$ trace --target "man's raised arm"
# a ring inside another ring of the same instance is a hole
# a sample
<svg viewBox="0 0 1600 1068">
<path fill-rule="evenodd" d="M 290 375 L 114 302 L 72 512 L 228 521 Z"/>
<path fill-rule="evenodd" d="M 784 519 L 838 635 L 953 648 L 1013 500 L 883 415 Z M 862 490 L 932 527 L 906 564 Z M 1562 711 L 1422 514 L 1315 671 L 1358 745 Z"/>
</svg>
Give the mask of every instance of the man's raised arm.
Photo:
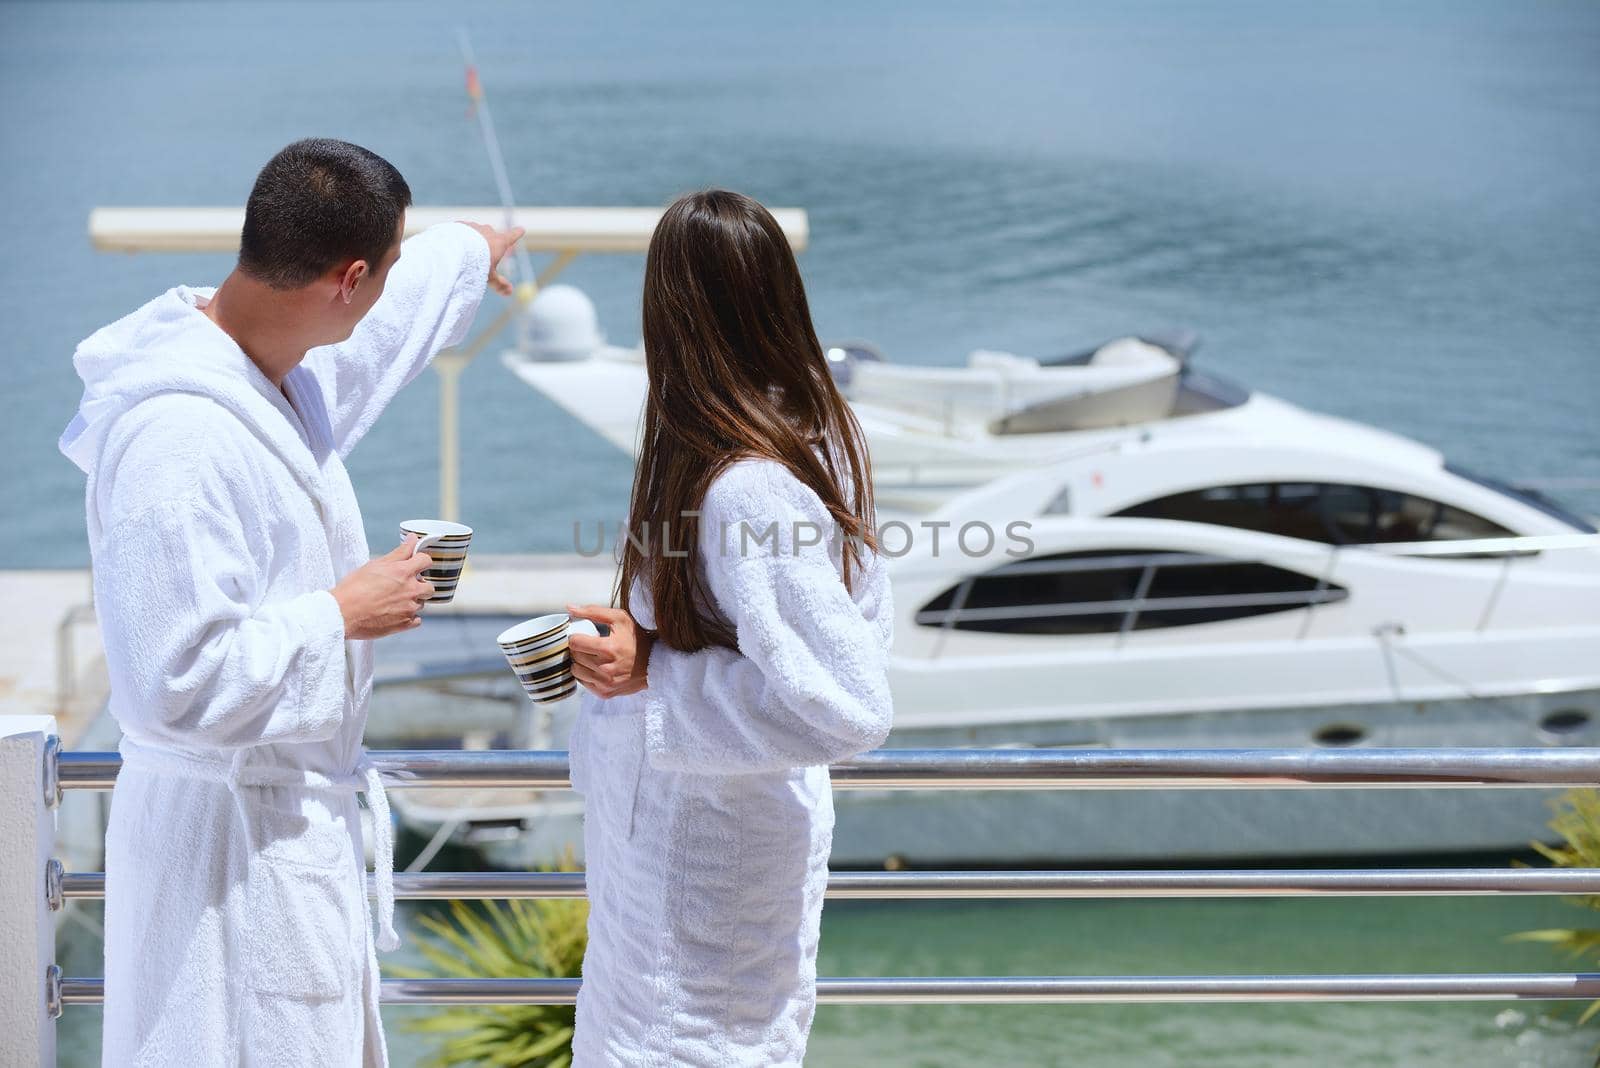
<svg viewBox="0 0 1600 1068">
<path fill-rule="evenodd" d="M 480 224 L 456 222 L 434 226 L 402 242 L 400 255 L 391 268 L 382 295 L 346 341 L 309 350 L 303 364 L 316 379 L 329 415 L 334 444 L 341 456 L 346 456 L 401 388 L 416 376 L 436 354 L 465 339 L 487 286 L 509 295 L 511 285 L 496 272 L 499 261 L 523 234 L 520 228 L 500 233 Z"/>
</svg>

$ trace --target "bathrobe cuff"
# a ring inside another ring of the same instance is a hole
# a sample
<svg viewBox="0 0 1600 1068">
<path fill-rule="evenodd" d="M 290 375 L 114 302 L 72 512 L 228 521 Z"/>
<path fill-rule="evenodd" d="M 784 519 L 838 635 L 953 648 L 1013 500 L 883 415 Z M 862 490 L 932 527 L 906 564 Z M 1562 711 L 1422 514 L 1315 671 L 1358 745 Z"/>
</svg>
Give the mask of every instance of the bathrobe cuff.
<svg viewBox="0 0 1600 1068">
<path fill-rule="evenodd" d="M 328 738 L 336 734 L 345 713 L 345 691 L 348 673 L 345 625 L 340 606 L 330 590 L 319 590 L 301 596 L 295 603 L 295 614 L 303 618 L 305 640 L 299 715 L 299 734 L 307 739 Z"/>
</svg>

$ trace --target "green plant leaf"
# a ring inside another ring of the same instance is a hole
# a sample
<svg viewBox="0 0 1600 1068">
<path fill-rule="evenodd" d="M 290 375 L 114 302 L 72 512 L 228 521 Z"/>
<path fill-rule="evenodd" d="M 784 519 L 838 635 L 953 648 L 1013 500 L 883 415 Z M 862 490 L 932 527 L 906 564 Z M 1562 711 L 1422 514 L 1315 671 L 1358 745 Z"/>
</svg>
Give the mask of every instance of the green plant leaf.
<svg viewBox="0 0 1600 1068">
<path fill-rule="evenodd" d="M 1555 814 L 1547 824 L 1562 840 L 1562 846 L 1551 846 L 1539 841 L 1530 842 L 1530 847 L 1556 867 L 1575 868 L 1600 868 L 1600 789 L 1572 789 L 1548 801 Z M 1522 931 L 1505 936 L 1505 941 L 1542 942 L 1573 956 L 1587 956 L 1600 952 L 1600 929 L 1562 928 Z M 1600 894 L 1564 897 L 1569 904 L 1591 910 L 1600 909 Z M 1600 999 L 1588 1005 L 1578 1019 L 1578 1026 L 1586 1023 L 1600 1011 Z M 1598 1047 L 1594 1068 L 1600 1068 L 1600 1047 Z M 1532 867 L 1514 859 L 1513 867 Z"/>
<path fill-rule="evenodd" d="M 423 932 L 416 944 L 428 967 L 390 967 L 385 972 L 400 977 L 578 978 L 587 939 L 588 904 L 582 899 L 514 899 L 504 902 L 447 902 L 445 912 L 419 914 L 415 925 Z M 474 1065 L 484 1068 L 569 1068 L 575 1013 L 573 1006 L 507 1005 L 454 1008 L 405 1021 L 401 1028 L 440 1042 L 425 1061 L 429 1068 Z M 569 853 L 548 870 L 578 870 Z"/>
</svg>

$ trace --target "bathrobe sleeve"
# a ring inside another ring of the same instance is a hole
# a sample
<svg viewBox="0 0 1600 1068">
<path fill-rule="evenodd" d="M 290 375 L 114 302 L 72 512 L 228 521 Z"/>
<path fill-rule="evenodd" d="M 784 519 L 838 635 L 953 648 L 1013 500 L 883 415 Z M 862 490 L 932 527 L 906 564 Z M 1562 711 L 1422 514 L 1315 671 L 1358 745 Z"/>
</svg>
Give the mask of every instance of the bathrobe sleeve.
<svg viewBox="0 0 1600 1068">
<path fill-rule="evenodd" d="M 738 651 L 716 646 L 686 653 L 657 642 L 651 652 L 644 701 L 648 756 L 657 768 L 712 774 L 760 772 L 832 763 L 880 746 L 891 728 L 892 705 L 885 668 L 892 631 L 892 604 L 884 561 L 868 552 L 863 570 L 855 574 L 856 596 L 846 589 L 827 545 L 836 528 L 818 496 L 780 465 L 769 461 L 743 461 L 729 468 L 710 486 L 702 510 L 699 544 L 710 593 L 736 631 Z"/>
<path fill-rule="evenodd" d="M 338 732 L 345 709 L 346 659 L 343 618 L 336 599 L 325 589 L 265 602 L 260 594 L 262 564 L 247 538 L 241 517 L 250 515 L 249 469 L 241 469 L 232 485 L 220 465 L 188 464 L 175 456 L 167 467 L 190 467 L 185 491 L 165 495 L 160 484 L 168 476 L 154 475 L 155 498 L 108 518 L 94 576 L 95 600 L 120 721 L 166 742 L 191 747 L 240 747 L 266 743 L 324 741 Z M 151 466 L 128 459 L 129 474 Z"/>
<path fill-rule="evenodd" d="M 489 248 L 483 236 L 469 226 L 455 222 L 434 226 L 405 240 L 387 279 L 383 293 L 346 342 L 311 349 L 303 364 L 315 377 L 328 412 L 335 450 L 345 458 L 403 386 L 415 378 L 438 352 L 462 341 L 469 329 L 488 284 Z"/>
</svg>

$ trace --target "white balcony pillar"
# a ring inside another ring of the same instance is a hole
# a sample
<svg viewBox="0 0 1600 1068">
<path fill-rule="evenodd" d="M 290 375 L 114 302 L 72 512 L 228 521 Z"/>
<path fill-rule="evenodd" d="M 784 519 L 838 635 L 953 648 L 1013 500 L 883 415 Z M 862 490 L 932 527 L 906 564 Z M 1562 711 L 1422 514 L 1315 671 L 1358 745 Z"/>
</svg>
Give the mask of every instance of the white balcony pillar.
<svg viewBox="0 0 1600 1068">
<path fill-rule="evenodd" d="M 46 892 L 46 872 L 54 842 L 57 792 L 53 776 L 47 783 L 45 772 L 47 743 L 53 747 L 57 726 L 53 716 L 0 715 L 0 1034 L 5 1036 L 0 1058 L 8 1068 L 52 1068 L 56 1062 L 56 1016 L 59 1010 L 50 1004 L 48 975 L 54 964 L 55 927 Z"/>
</svg>

